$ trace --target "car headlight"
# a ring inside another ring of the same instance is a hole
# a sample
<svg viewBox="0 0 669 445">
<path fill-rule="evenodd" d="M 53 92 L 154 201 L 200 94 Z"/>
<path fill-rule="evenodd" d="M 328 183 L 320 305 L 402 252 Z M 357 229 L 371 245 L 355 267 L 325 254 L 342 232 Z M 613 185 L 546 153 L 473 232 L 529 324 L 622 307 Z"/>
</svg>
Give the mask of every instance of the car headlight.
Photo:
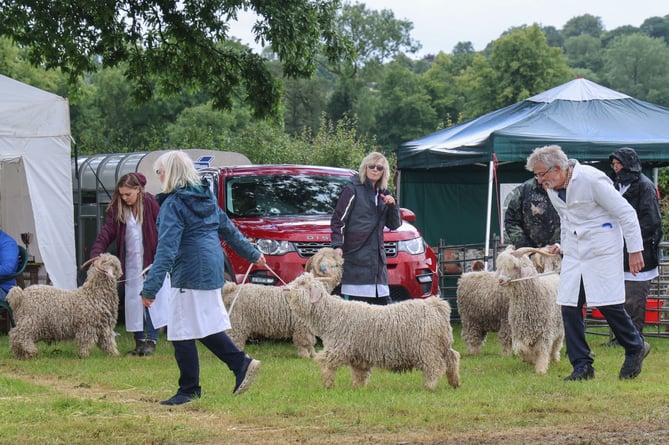
<svg viewBox="0 0 669 445">
<path fill-rule="evenodd" d="M 289 252 L 296 251 L 292 243 L 287 241 L 280 241 L 268 239 L 256 239 L 255 245 L 259 251 L 267 255 L 283 255 Z"/>
<path fill-rule="evenodd" d="M 425 252 L 425 246 L 422 237 L 419 237 L 414 239 L 408 240 L 398 241 L 398 251 L 402 251 L 414 255 L 421 254 Z"/>
</svg>

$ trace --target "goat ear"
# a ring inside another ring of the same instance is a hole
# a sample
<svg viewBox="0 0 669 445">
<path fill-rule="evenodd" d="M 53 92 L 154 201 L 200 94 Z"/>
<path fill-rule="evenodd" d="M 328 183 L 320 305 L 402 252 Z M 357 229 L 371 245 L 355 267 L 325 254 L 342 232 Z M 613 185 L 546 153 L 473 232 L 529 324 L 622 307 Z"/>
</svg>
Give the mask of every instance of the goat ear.
<svg viewBox="0 0 669 445">
<path fill-rule="evenodd" d="M 520 274 L 521 278 L 527 278 L 534 275 L 536 271 L 537 270 L 532 267 L 528 266 L 521 266 Z"/>
<path fill-rule="evenodd" d="M 319 286 L 313 285 L 309 287 L 310 296 L 309 300 L 311 304 L 314 304 L 319 301 L 322 296 L 322 288 Z"/>
</svg>

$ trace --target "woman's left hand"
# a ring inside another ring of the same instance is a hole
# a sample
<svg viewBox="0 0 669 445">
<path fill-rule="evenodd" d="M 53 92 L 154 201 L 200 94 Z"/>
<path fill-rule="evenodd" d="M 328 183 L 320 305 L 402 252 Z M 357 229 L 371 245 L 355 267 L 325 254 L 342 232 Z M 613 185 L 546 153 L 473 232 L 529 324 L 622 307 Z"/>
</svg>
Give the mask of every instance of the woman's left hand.
<svg viewBox="0 0 669 445">
<path fill-rule="evenodd" d="M 393 197 L 394 196 L 381 194 L 379 195 L 386 205 L 392 206 L 395 205 L 395 201 Z"/>
</svg>

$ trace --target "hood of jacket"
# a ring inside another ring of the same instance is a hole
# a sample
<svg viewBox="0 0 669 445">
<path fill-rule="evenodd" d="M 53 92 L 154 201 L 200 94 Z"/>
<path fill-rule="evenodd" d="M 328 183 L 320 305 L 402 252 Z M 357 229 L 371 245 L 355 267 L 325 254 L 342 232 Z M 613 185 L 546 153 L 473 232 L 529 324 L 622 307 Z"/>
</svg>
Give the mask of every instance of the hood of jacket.
<svg viewBox="0 0 669 445">
<path fill-rule="evenodd" d="M 201 185 L 189 185 L 185 187 L 175 189 L 171 194 L 160 193 L 156 197 L 160 205 L 169 195 L 174 195 L 180 199 L 184 206 L 193 212 L 193 214 L 199 217 L 204 217 L 212 214 L 215 212 L 217 204 L 206 182 Z"/>
<path fill-rule="evenodd" d="M 609 157 L 609 161 L 616 159 L 622 164 L 623 168 L 617 173 L 613 172 L 609 175 L 614 181 L 624 184 L 629 184 L 638 180 L 642 171 L 641 163 L 635 150 L 628 147 L 617 148 Z"/>
</svg>

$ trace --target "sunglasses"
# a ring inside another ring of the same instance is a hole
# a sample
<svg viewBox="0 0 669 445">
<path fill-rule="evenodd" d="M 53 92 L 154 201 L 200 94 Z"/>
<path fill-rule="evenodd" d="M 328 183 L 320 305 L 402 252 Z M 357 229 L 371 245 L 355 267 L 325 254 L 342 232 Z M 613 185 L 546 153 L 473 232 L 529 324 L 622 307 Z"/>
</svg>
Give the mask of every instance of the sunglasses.
<svg viewBox="0 0 669 445">
<path fill-rule="evenodd" d="M 382 165 L 368 165 L 367 168 L 371 170 L 375 170 L 381 172 L 385 171 L 384 170 L 384 166 Z"/>
</svg>

